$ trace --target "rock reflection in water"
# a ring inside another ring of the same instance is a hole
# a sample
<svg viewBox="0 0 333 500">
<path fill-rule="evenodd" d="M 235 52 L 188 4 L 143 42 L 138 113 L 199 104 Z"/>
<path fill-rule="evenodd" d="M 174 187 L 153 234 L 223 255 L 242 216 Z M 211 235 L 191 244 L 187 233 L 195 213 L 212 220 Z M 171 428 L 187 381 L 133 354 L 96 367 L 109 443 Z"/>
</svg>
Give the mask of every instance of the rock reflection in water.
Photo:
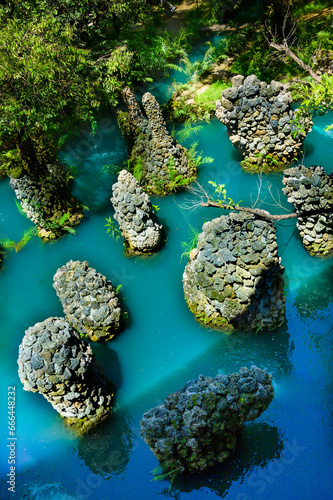
<svg viewBox="0 0 333 500">
<path fill-rule="evenodd" d="M 104 476 L 121 473 L 126 467 L 133 449 L 135 438 L 135 434 L 133 430 L 133 423 L 126 410 L 116 410 L 111 418 L 83 438 L 78 444 L 78 455 L 90 469 L 92 473 Z"/>
<path fill-rule="evenodd" d="M 210 469 L 209 472 L 202 472 L 199 474 L 183 474 L 176 477 L 171 486 L 168 496 L 174 498 L 180 498 L 181 493 L 190 493 L 196 490 L 204 491 L 204 489 L 209 490 L 210 493 L 216 493 L 220 498 L 224 498 L 232 484 L 238 481 L 242 478 L 244 486 L 244 499 L 249 498 L 246 493 L 250 485 L 249 477 L 254 468 L 263 469 L 272 461 L 280 460 L 284 450 L 283 439 L 281 432 L 278 428 L 264 422 L 262 423 L 256 423 L 246 424 L 244 430 L 232 459 Z M 169 488 L 168 484 L 165 489 L 165 494 Z M 240 493 L 239 498 L 243 498 Z M 251 493 L 255 493 L 254 489 Z"/>
</svg>

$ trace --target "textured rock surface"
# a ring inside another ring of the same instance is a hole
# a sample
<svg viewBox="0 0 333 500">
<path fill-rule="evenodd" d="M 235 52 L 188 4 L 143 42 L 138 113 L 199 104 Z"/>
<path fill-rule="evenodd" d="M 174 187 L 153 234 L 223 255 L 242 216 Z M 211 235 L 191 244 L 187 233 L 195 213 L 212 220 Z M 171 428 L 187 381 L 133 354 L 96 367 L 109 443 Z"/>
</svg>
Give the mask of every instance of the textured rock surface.
<svg viewBox="0 0 333 500">
<path fill-rule="evenodd" d="M 282 275 L 284 270 L 281 266 L 277 251 L 275 228 L 273 224 L 262 220 L 257 220 L 250 214 L 231 213 L 203 224 L 203 232 L 199 234 L 197 248 L 191 252 L 191 259 L 184 270 L 183 281 L 185 298 L 190 309 L 197 319 L 207 324 L 227 329 L 231 328 L 255 330 L 259 328 L 273 329 L 281 325 L 284 319 L 284 283 Z"/>
<path fill-rule="evenodd" d="M 121 307 L 116 292 L 113 287 L 112 283 L 94 269 L 89 267 L 88 261 L 71 261 L 65 265 L 58 269 L 54 276 L 54 287 L 61 301 L 67 321 L 79 332 L 94 341 L 104 341 L 111 340 L 121 325 Z"/>
<path fill-rule="evenodd" d="M 283 192 L 288 198 L 288 202 L 292 203 L 296 212 L 307 210 L 326 210 L 331 208 L 333 212 L 333 175 L 327 175 L 321 166 L 312 166 L 308 168 L 300 165 L 285 170 L 283 181 L 284 187 Z M 298 217 L 297 224 L 305 248 L 312 254 L 326 256 L 332 255 L 333 251 L 333 214 L 323 213 L 304 218 Z"/>
<path fill-rule="evenodd" d="M 10 185 L 14 191 L 17 198 L 20 202 L 23 210 L 26 214 L 39 228 L 39 236 L 45 239 L 54 239 L 63 233 L 65 227 L 72 227 L 78 224 L 83 216 L 83 211 L 76 200 L 70 196 L 69 189 L 65 180 L 66 176 L 61 168 L 56 165 L 47 165 L 48 169 L 48 173 L 46 178 L 38 182 L 27 175 L 17 178 L 10 178 Z M 63 224 L 58 224 L 66 213 Z"/>
<path fill-rule="evenodd" d="M 119 174 L 118 178 L 118 182 L 113 185 L 113 196 L 111 199 L 115 212 L 114 218 L 118 223 L 124 239 L 125 245 L 135 253 L 149 253 L 153 251 L 162 244 L 164 233 L 162 225 L 160 225 L 157 217 L 154 213 L 148 196 L 142 189 L 133 175 L 126 170 L 122 170 Z"/>
<path fill-rule="evenodd" d="M 196 169 L 188 159 L 188 151 L 174 140 L 168 131 L 158 103 L 154 96 L 149 93 L 144 94 L 142 100 L 145 116 L 142 112 L 133 94 L 129 88 L 125 88 L 122 93 L 129 112 L 118 114 L 118 122 L 122 131 L 130 153 L 130 167 L 142 187 L 150 194 L 162 194 L 175 191 L 180 187 L 188 184 L 196 175 Z"/>
<path fill-rule="evenodd" d="M 201 376 L 196 380 L 192 380 L 187 383 L 184 388 L 168 396 L 163 404 L 146 412 L 141 422 L 141 436 L 167 470 L 192 471 L 200 471 L 218 462 L 222 462 L 229 457 L 236 447 L 237 438 L 246 420 L 253 420 L 266 410 L 273 398 L 274 392 L 271 381 L 272 377 L 265 371 L 252 365 L 251 369 L 241 368 L 239 372 L 228 375 L 218 375 L 214 378 Z"/>
<path fill-rule="evenodd" d="M 93 355 L 91 347 L 82 340 L 79 335 L 64 318 L 52 317 L 28 329 L 19 348 L 18 366 L 20 379 L 26 391 L 41 393 L 61 416 L 66 418 L 67 424 L 75 426 L 82 431 L 86 430 L 103 419 L 109 414 L 113 393 Z"/>
<path fill-rule="evenodd" d="M 296 137 L 293 133 L 297 130 L 290 122 L 295 116 L 295 112 L 291 108 L 291 94 L 287 91 L 282 83 L 273 81 L 269 84 L 259 81 L 255 75 L 248 76 L 244 81 L 244 76 L 238 75 L 232 78 L 232 87 L 222 91 L 221 99 L 217 101 L 216 115 L 221 122 L 226 125 L 229 138 L 234 146 L 240 151 L 244 159 L 244 167 L 253 168 L 262 167 L 266 169 L 274 169 L 289 164 L 298 157 L 302 144 L 307 132 L 311 130 L 312 121 L 306 117 L 302 122 L 302 127 L 306 132 L 297 131 Z"/>
</svg>

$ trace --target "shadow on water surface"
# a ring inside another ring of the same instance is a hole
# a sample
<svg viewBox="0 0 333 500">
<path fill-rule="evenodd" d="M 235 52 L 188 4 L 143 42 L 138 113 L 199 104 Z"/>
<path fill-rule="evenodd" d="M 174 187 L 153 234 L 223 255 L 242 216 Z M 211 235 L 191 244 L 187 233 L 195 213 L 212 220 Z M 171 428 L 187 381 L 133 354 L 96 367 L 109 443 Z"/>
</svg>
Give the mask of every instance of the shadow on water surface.
<svg viewBox="0 0 333 500">
<path fill-rule="evenodd" d="M 111 348 L 107 344 L 103 344 L 89 343 L 95 355 L 97 363 L 101 366 L 106 379 L 111 381 L 115 388 L 118 389 L 122 386 L 123 380 L 121 365 L 116 351 Z"/>
<path fill-rule="evenodd" d="M 260 368 L 264 368 L 273 375 L 273 381 L 278 379 L 284 374 L 292 371 L 293 366 L 292 361 L 292 353 L 294 346 L 291 340 L 286 322 L 281 326 L 272 332 L 263 331 L 259 332 L 238 331 L 229 335 L 221 333 L 221 340 L 211 349 L 207 352 L 206 356 L 207 364 L 210 368 L 205 375 L 214 376 L 218 373 L 225 373 L 237 370 L 243 366 L 250 368 L 250 365 L 254 364 Z M 235 366 L 235 359 L 237 359 L 237 366 Z"/>
</svg>

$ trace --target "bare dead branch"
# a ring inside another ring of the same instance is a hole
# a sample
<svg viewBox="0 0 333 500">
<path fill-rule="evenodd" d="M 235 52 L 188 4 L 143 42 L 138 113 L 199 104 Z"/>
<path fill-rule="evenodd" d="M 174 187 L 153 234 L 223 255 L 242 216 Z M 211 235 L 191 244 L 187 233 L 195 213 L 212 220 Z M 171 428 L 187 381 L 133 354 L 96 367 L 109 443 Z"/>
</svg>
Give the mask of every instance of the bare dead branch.
<svg viewBox="0 0 333 500">
<path fill-rule="evenodd" d="M 191 202 L 185 207 L 182 207 L 188 209 L 195 208 L 199 206 L 206 207 L 218 208 L 223 210 L 243 212 L 252 214 L 262 219 L 273 221 L 287 220 L 297 218 L 305 218 L 317 215 L 333 213 L 333 207 L 325 209 L 320 209 L 296 212 L 285 214 L 274 214 L 262 209 L 250 207 L 243 207 L 236 204 L 225 204 L 220 201 L 212 200 L 207 192 L 203 187 L 203 186 L 196 181 L 196 186 L 192 185 L 187 188 L 187 191 L 197 196 L 197 201 Z M 279 205 L 284 209 L 285 209 L 281 204 Z"/>
<path fill-rule="evenodd" d="M 321 79 L 321 76 L 319 76 L 314 72 L 310 66 L 305 64 L 290 48 L 287 43 L 285 39 L 280 45 L 273 41 L 272 40 L 269 44 L 270 47 L 284 54 L 292 59 L 305 71 L 309 73 L 312 78 L 317 82 L 315 83 L 320 83 Z"/>
<path fill-rule="evenodd" d="M 333 213 L 333 208 L 304 211 L 285 214 L 272 214 L 266 210 L 250 208 L 251 207 L 244 207 L 237 205 L 229 205 L 209 200 L 210 201 L 201 204 L 201 206 L 206 207 L 211 207 L 223 209 L 228 210 L 232 210 L 249 213 L 254 215 L 260 218 L 271 221 L 275 221 L 286 220 L 296 218 L 305 218 L 317 215 Z"/>
<path fill-rule="evenodd" d="M 267 184 L 268 190 L 274 202 L 274 204 L 271 204 L 266 202 L 267 205 L 276 206 L 277 206 L 286 211 L 288 210 L 287 208 L 282 205 L 279 191 L 277 189 L 277 199 L 275 196 L 272 191 L 272 184 Z"/>
<path fill-rule="evenodd" d="M 306 64 L 292 51 L 290 47 L 295 43 L 297 39 L 295 35 L 297 24 L 294 22 L 288 32 L 286 32 L 288 23 L 289 15 L 289 10 L 284 17 L 282 31 L 283 39 L 281 43 L 278 42 L 277 37 L 266 24 L 266 29 L 269 34 L 268 38 L 265 34 L 265 37 L 268 43 L 269 47 L 274 49 L 281 54 L 282 57 L 288 56 L 299 66 L 306 72 L 314 79 L 316 83 L 321 83 L 321 76 L 317 75 L 310 66 Z"/>
</svg>

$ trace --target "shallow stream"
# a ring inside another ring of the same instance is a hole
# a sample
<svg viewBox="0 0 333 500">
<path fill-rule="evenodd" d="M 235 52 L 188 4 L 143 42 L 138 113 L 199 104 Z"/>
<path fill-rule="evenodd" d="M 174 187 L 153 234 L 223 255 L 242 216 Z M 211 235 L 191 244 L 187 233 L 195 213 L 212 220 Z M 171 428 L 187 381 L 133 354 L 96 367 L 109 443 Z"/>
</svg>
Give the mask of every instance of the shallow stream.
<svg viewBox="0 0 333 500">
<path fill-rule="evenodd" d="M 151 200 L 159 206 L 158 215 L 167 232 L 167 245 L 154 256 L 130 258 L 124 256 L 122 241 L 113 239 L 106 234 L 106 218 L 114 214 L 110 203 L 111 187 L 117 177 L 112 165 L 120 165 L 126 158 L 126 148 L 111 115 L 99 121 L 99 133 L 93 138 L 83 131 L 63 152 L 74 161 L 76 169 L 75 193 L 86 206 L 85 217 L 75 235 L 68 235 L 56 242 L 45 244 L 35 237 L 19 252 L 8 252 L 0 276 L 0 318 L 1 324 L 0 353 L 1 497 L 32 500 L 152 500 L 164 498 L 249 500 L 260 499 L 326 500 L 333 497 L 333 338 L 332 323 L 333 301 L 333 261 L 311 257 L 305 251 L 292 220 L 276 224 L 279 250 L 285 270 L 286 322 L 274 332 L 224 334 L 199 325 L 188 309 L 183 296 L 182 276 L 186 262 L 181 243 L 191 237 L 191 226 L 199 230 L 204 222 L 220 215 L 217 209 L 198 208 L 187 209 L 186 204 L 195 198 L 187 192 Z M 62 307 L 52 286 L 54 272 L 70 259 L 87 261 L 117 286 L 122 285 L 120 293 L 129 316 L 126 328 L 116 340 L 105 345 L 94 345 L 93 350 L 106 375 L 117 385 L 115 411 L 110 419 L 81 440 L 64 427 L 61 418 L 41 395 L 23 392 L 17 373 L 18 347 L 27 328 L 51 316 L 63 316 Z M 139 425 L 143 412 L 161 403 L 168 394 L 184 386 L 187 381 L 201 374 L 214 376 L 218 373 L 228 373 L 253 364 L 265 369 L 274 376 L 275 398 L 265 413 L 253 423 L 247 424 L 233 459 L 202 474 L 178 477 L 170 488 L 169 480 L 153 481 L 152 472 L 159 462 L 139 436 Z M 208 190 L 210 180 L 226 184 L 228 196 L 246 206 L 255 202 L 258 192 L 259 176 L 241 171 L 239 155 L 230 143 L 224 126 L 214 119 L 183 145 L 198 140 L 198 150 L 215 161 L 201 166 L 198 180 Z M 333 119 L 332 115 L 314 119 L 314 127 L 304 143 L 304 166 L 320 165 L 330 174 L 333 170 L 332 156 L 333 134 L 323 130 Z M 0 237 L 18 241 L 22 232 L 33 224 L 18 213 L 8 179 L 0 182 Z M 7 390 L 9 386 L 16 386 L 16 494 L 8 492 Z M 262 207 L 277 213 L 284 209 L 273 205 L 278 201 L 290 210 L 282 192 L 282 173 L 263 176 L 260 197 Z M 160 101 L 167 95 L 170 83 L 176 74 L 152 89 Z"/>
</svg>

